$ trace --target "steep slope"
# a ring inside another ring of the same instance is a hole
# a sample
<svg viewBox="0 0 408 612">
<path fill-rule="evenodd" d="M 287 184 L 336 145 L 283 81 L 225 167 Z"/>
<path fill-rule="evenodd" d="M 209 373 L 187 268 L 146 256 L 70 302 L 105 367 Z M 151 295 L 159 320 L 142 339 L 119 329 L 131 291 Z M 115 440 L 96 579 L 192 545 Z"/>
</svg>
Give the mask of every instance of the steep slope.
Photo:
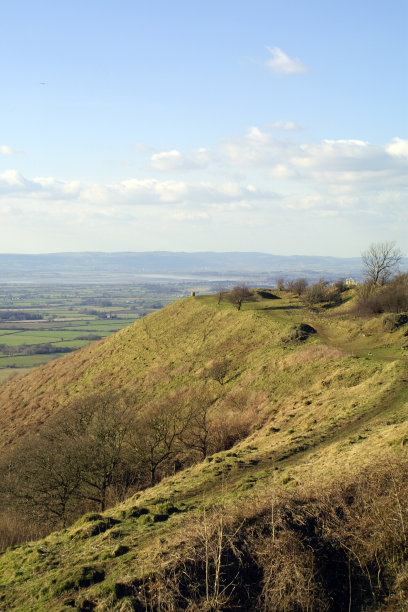
<svg viewBox="0 0 408 612">
<path fill-rule="evenodd" d="M 305 363 L 314 370 L 316 378 L 328 371 L 325 363 L 338 360 L 347 365 L 347 371 L 357 370 L 363 377 L 377 368 L 382 369 L 382 358 L 407 360 L 400 348 L 402 343 L 398 334 L 384 335 L 378 318 L 372 321 L 317 315 L 299 307 L 296 300 L 260 300 L 256 304 L 246 305 L 240 313 L 227 304 L 217 305 L 211 296 L 179 301 L 109 337 L 0 386 L 0 448 L 11 444 L 25 435 L 35 433 L 50 415 L 61 409 L 74 397 L 105 388 L 126 388 L 134 392 L 138 402 L 185 385 L 191 387 L 199 377 L 200 369 L 213 359 L 228 358 L 231 362 L 228 388 L 242 388 L 265 392 L 269 395 L 278 382 L 280 398 L 285 395 L 285 378 L 293 392 L 292 377 L 300 375 L 298 386 L 305 386 L 309 376 Z M 332 347 L 338 346 L 343 353 L 306 352 L 301 344 L 283 343 L 295 324 L 309 321 L 320 332 L 312 342 L 327 343 Z M 348 361 L 349 355 L 361 355 L 370 358 L 369 364 Z M 292 352 L 300 355 L 290 358 Z"/>
<path fill-rule="evenodd" d="M 306 488 L 320 492 L 345 475 L 352 481 L 365 466 L 370 474 L 401 459 L 408 436 L 408 365 L 404 342 L 405 327 L 393 333 L 384 333 L 381 317 L 363 320 L 348 315 L 343 308 L 317 311 L 304 310 L 297 301 L 283 294 L 281 300 L 260 299 L 237 313 L 229 304 L 217 305 L 214 297 L 191 298 L 172 305 L 105 340 L 0 387 L 3 454 L 17 440 L 41 428 L 48 416 L 63 408 L 71 399 L 101 388 L 127 388 L 140 404 L 179 389 L 201 392 L 203 375 L 215 359 L 228 359 L 228 372 L 222 385 L 211 379 L 206 382 L 220 397 L 220 407 L 232 420 L 244 410 L 254 418 L 250 434 L 229 450 L 221 452 L 170 477 L 101 515 L 88 516 L 67 530 L 48 536 L 44 541 L 7 551 L 0 559 L 0 585 L 4 590 L 0 598 L 0 609 L 9 610 L 137 610 L 152 605 L 154 610 L 185 609 L 180 603 L 151 603 L 159 575 L 170 581 L 176 557 L 187 573 L 190 552 L 184 550 L 205 523 L 209 507 L 220 506 L 231 525 L 253 522 L 271 512 L 271 498 L 287 495 L 292 515 L 297 517 L 293 500 Z M 393 504 L 403 533 L 406 526 L 398 491 L 397 467 L 385 481 L 395 485 Z M 318 332 L 299 340 L 300 324 L 308 324 Z M 315 593 L 314 607 L 299 606 L 295 609 L 342 609 L 323 605 Z M 310 517 L 318 505 L 317 496 L 305 512 Z M 369 597 L 369 587 L 362 587 L 358 571 L 357 587 Z M 355 595 L 355 609 L 363 609 L 364 602 Z M 363 556 L 358 552 L 361 568 L 365 568 Z M 346 568 L 357 561 L 354 553 Z M 275 609 L 264 602 L 260 609 Z M 211 609 L 228 609 L 219 603 Z M 326 584 L 329 600 L 334 594 Z M 379 518 L 381 504 L 375 504 Z"/>
</svg>

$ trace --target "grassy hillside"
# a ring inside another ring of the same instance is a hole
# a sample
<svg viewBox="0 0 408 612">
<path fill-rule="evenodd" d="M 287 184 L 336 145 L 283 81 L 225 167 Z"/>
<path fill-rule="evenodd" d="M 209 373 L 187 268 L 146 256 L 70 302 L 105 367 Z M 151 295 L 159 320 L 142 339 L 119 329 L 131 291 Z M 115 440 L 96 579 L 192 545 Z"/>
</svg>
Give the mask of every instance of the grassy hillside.
<svg viewBox="0 0 408 612">
<path fill-rule="evenodd" d="M 214 296 L 190 298 L 173 304 L 106 339 L 0 386 L 1 421 L 0 440 L 3 457 L 21 438 L 35 434 L 73 399 L 104 389 L 127 389 L 139 405 L 188 389 L 190 402 L 205 386 L 216 399 L 215 410 L 218 417 L 232 423 L 247 418 L 246 436 L 229 449 L 219 452 L 167 478 L 104 513 L 87 515 L 69 528 L 49 535 L 46 539 L 7 550 L 0 559 L 0 610 L 136 610 L 207 609 L 322 610 L 405 609 L 403 596 L 408 584 L 404 566 L 408 522 L 404 473 L 408 433 L 408 364 L 405 325 L 391 333 L 384 330 L 382 316 L 361 319 L 348 313 L 350 293 L 341 306 L 308 310 L 294 297 L 282 292 L 279 299 L 260 299 L 238 311 L 225 301 L 218 305 Z M 221 383 L 208 375 L 214 362 L 223 359 L 229 364 Z M 388 529 L 389 516 L 389 540 L 373 552 L 362 545 L 371 538 L 379 542 Z M 300 593 L 290 586 L 294 566 L 297 570 L 296 585 L 304 584 Z M 317 331 L 300 339 L 302 323 Z M 389 559 L 383 550 L 392 550 L 393 558 L 383 566 L 378 559 Z M 331 568 L 327 576 L 319 563 L 324 557 Z M 286 576 L 280 586 L 271 576 Z M 371 525 L 382 523 L 376 536 Z M 336 500 L 336 512 L 327 500 Z M 347 533 L 356 533 L 351 545 Z M 292 571 L 284 565 L 292 558 Z M 268 540 L 271 549 L 262 548 Z M 377 514 L 371 517 L 371 505 Z"/>
</svg>

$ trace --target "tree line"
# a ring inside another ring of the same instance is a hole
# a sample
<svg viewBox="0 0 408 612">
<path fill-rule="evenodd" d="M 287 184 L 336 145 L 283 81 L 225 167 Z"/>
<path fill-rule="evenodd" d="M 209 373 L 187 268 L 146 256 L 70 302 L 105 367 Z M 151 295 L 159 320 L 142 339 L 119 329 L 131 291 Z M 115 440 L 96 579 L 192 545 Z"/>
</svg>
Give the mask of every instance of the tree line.
<svg viewBox="0 0 408 612">
<path fill-rule="evenodd" d="M 30 313 L 25 311 L 9 310 L 0 311 L 0 320 L 9 320 L 13 321 L 28 320 L 43 320 L 43 315 L 35 313 Z"/>
<path fill-rule="evenodd" d="M 42 354 L 65 353 L 71 352 L 73 349 L 71 347 L 57 346 L 50 343 L 40 343 L 38 344 L 33 344 L 29 345 L 25 344 L 19 345 L 14 345 L 0 344 L 0 352 L 6 355 L 27 355 Z"/>
</svg>

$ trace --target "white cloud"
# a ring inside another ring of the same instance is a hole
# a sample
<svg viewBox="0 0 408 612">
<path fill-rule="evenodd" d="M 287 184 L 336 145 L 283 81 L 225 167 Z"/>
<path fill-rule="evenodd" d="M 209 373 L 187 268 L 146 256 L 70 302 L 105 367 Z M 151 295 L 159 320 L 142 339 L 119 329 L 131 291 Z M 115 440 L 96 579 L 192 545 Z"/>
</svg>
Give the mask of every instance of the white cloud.
<svg viewBox="0 0 408 612">
<path fill-rule="evenodd" d="M 77 181 L 60 181 L 52 177 L 27 179 L 15 170 L 9 170 L 0 174 L 0 199 L 11 196 L 32 206 L 38 205 L 47 208 L 51 203 L 60 207 L 67 205 L 72 206 L 68 210 L 80 209 L 86 207 L 113 211 L 121 208 L 131 210 L 137 207 L 150 207 L 159 205 L 163 207 L 179 207 L 193 209 L 202 209 L 208 206 L 238 203 L 245 201 L 259 201 L 277 197 L 274 193 L 267 190 L 260 190 L 251 184 L 244 186 L 232 181 L 222 183 L 177 181 L 173 180 L 162 181 L 155 179 L 141 179 L 133 178 L 110 184 L 83 184 Z"/>
<path fill-rule="evenodd" d="M 4 220 L 21 211 L 25 219 L 51 219 L 54 224 L 78 223 L 85 227 L 92 223 L 112 223 L 126 231 L 127 224 L 143 227 L 148 219 L 152 228 L 161 223 L 169 224 L 216 227 L 227 234 L 232 227 L 256 227 L 263 231 L 267 226 L 274 227 L 284 218 L 289 226 L 295 221 L 301 226 L 301 220 L 342 220 L 344 227 L 364 228 L 366 222 L 398 227 L 406 226 L 407 151 L 407 141 L 397 138 L 386 144 L 376 144 L 357 139 L 328 139 L 317 142 L 297 142 L 285 134 L 279 138 L 253 125 L 241 137 L 222 142 L 215 152 L 202 148 L 186 155 L 175 149 L 152 156 L 158 165 L 157 170 L 174 172 L 170 180 L 134 176 L 122 181 L 91 183 L 58 180 L 54 177 L 26 177 L 13 168 L 0 173 L 0 211 Z M 204 171 L 200 180 L 193 180 L 183 172 L 187 168 Z"/>
<path fill-rule="evenodd" d="M 299 143 L 286 139 L 278 139 L 254 126 L 241 138 L 222 143 L 218 157 L 228 166 L 245 168 L 248 173 L 256 170 L 274 178 L 307 182 L 316 188 L 327 189 L 368 191 L 379 190 L 393 186 L 397 188 L 408 183 L 408 171 L 407 162 L 408 142 L 401 139 L 395 139 L 390 143 L 383 145 L 375 145 L 369 142 L 356 139 L 323 140 L 316 143 Z"/>
<path fill-rule="evenodd" d="M 19 152 L 17 149 L 14 149 L 6 145 L 0 145 L 0 154 L 3 155 L 7 156 L 12 155 Z"/>
<path fill-rule="evenodd" d="M 297 124 L 296 124 L 292 121 L 277 121 L 272 124 L 273 128 L 285 131 L 294 132 L 299 131 L 303 129 L 301 125 Z"/>
<path fill-rule="evenodd" d="M 35 191 L 39 189 L 38 185 L 33 181 L 28 180 L 16 170 L 10 169 L 0 173 L 0 194 L 3 193 L 26 192 Z"/>
<path fill-rule="evenodd" d="M 153 155 L 150 160 L 150 164 L 153 168 L 161 170 L 170 170 L 181 167 L 183 163 L 183 157 L 180 152 L 176 150 L 171 151 L 158 153 Z"/>
<path fill-rule="evenodd" d="M 291 58 L 278 47 L 276 46 L 272 47 L 266 46 L 267 49 L 272 57 L 265 62 L 268 67 L 276 74 L 287 74 L 304 73 L 308 72 L 308 68 L 303 64 L 299 58 Z"/>
<path fill-rule="evenodd" d="M 398 157 L 408 157 L 408 141 L 397 137 L 386 147 L 387 152 L 391 155 Z"/>
<path fill-rule="evenodd" d="M 273 178 L 282 179 L 287 179 L 292 178 L 296 174 L 294 170 L 291 168 L 283 164 L 277 164 L 271 169 L 270 173 Z"/>
<path fill-rule="evenodd" d="M 383 145 L 375 145 L 371 143 L 358 140 L 324 140 L 317 144 L 302 144 L 294 153 L 290 161 L 293 165 L 305 179 L 326 185 L 329 189 L 331 185 L 345 189 L 351 189 L 359 191 L 381 190 L 388 187 L 398 188 L 408 183 L 407 162 L 401 151 L 400 143 L 395 143 Z M 390 154 L 390 150 L 396 144 L 400 155 Z"/>
<path fill-rule="evenodd" d="M 151 168 L 162 171 L 186 170 L 201 169 L 207 167 L 212 160 L 211 153 L 205 148 L 200 148 L 187 155 L 183 155 L 179 150 L 174 150 L 157 153 L 151 156 L 149 164 Z"/>
<path fill-rule="evenodd" d="M 205 220 L 209 218 L 209 213 L 202 211 L 193 212 L 183 211 L 176 211 L 178 212 L 173 212 L 168 215 L 168 218 L 180 221 L 201 220 Z"/>
<path fill-rule="evenodd" d="M 261 131 L 257 126 L 252 126 L 247 131 L 243 138 L 231 140 L 226 140 L 221 144 L 219 157 L 224 161 L 235 166 L 240 166 L 248 168 L 253 167 L 260 167 L 271 164 L 278 163 L 284 156 L 286 159 L 288 150 L 292 146 L 290 143 L 274 138 L 271 134 Z"/>
</svg>

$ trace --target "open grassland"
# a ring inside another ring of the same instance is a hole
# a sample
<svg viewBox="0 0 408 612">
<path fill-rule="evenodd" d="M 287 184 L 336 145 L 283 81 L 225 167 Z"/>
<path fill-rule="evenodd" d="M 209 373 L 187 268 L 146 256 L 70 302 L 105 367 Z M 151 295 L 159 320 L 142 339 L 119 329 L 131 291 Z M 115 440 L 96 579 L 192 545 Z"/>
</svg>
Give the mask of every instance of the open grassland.
<svg viewBox="0 0 408 612">
<path fill-rule="evenodd" d="M 0 386 L 1 423 L 0 441 L 3 457 L 25 436 L 32 436 L 74 399 L 105 389 L 127 390 L 138 407 L 188 390 L 190 400 L 205 388 L 217 400 L 213 407 L 218 419 L 247 427 L 247 434 L 228 449 L 206 457 L 102 513 L 88 514 L 70 527 L 33 542 L 6 551 L 0 558 L 0 609 L 7 610 L 225 610 L 405 610 L 408 592 L 406 452 L 408 437 L 408 358 L 406 344 L 407 324 L 391 333 L 384 331 L 383 316 L 360 319 L 346 310 L 352 301 L 352 291 L 343 295 L 343 306 L 306 309 L 297 298 L 283 292 L 275 299 L 259 299 L 238 311 L 225 301 L 218 304 L 214 295 L 178 301 L 107 338 Z M 216 360 L 227 360 L 228 368 L 220 380 L 207 376 Z M 316 330 L 301 341 L 295 334 L 303 323 Z"/>
</svg>

